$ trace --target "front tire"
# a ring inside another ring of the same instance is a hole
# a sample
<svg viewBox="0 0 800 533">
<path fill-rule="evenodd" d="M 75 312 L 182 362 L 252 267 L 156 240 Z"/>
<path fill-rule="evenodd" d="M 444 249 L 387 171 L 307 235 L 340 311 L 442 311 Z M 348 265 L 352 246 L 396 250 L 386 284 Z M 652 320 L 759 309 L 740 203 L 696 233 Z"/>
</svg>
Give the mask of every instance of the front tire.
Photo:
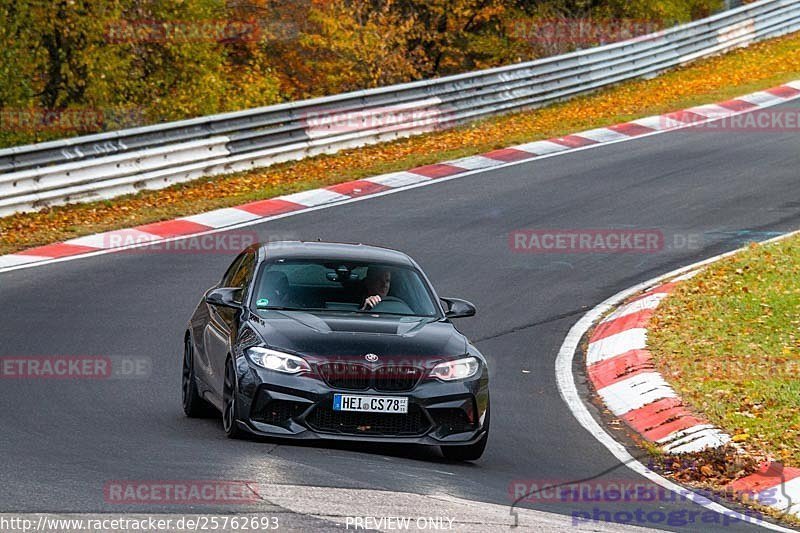
<svg viewBox="0 0 800 533">
<path fill-rule="evenodd" d="M 223 429 L 228 437 L 234 439 L 238 439 L 243 438 L 246 434 L 239 426 L 239 412 L 237 399 L 238 393 L 238 389 L 236 375 L 234 365 L 232 360 L 228 359 L 225 370 L 223 393 L 223 410 L 222 414 L 223 424 Z"/>
<path fill-rule="evenodd" d="M 182 374 L 182 404 L 183 410 L 186 416 L 192 418 L 205 418 L 213 415 L 215 411 L 200 395 L 197 385 L 196 376 L 194 369 L 194 358 L 193 345 L 190 337 L 187 336 L 185 341 Z"/>
<path fill-rule="evenodd" d="M 485 424 L 484 424 L 486 431 L 478 442 L 469 445 L 461 446 L 441 446 L 441 452 L 446 459 L 457 461 L 474 461 L 479 459 L 483 454 L 488 442 L 490 415 L 490 407 L 487 405 Z"/>
</svg>

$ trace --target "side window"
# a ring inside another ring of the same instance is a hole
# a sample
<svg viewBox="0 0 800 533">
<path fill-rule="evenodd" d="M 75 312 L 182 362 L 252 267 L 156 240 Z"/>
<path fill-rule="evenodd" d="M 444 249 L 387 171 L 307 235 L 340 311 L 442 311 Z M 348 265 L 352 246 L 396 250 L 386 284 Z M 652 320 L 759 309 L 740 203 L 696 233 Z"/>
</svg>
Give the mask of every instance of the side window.
<svg viewBox="0 0 800 533">
<path fill-rule="evenodd" d="M 222 279 L 219 286 L 222 287 L 233 287 L 232 280 L 234 276 L 237 272 L 241 264 L 245 257 L 246 253 L 242 253 L 233 261 L 227 270 Z"/>
<path fill-rule="evenodd" d="M 230 281 L 229 287 L 235 287 L 241 290 L 238 300 L 240 302 L 244 301 L 247 295 L 247 291 L 254 274 L 256 261 L 256 257 L 254 253 L 248 251 L 242 259 L 236 271 L 231 278 Z"/>
</svg>

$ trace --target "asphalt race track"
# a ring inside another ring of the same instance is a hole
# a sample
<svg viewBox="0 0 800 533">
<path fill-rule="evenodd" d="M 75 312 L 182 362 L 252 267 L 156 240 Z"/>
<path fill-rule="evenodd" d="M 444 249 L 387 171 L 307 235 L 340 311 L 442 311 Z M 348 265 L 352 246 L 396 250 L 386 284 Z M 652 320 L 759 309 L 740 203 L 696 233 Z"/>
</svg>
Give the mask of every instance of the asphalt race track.
<svg viewBox="0 0 800 533">
<path fill-rule="evenodd" d="M 182 512 L 279 511 L 268 501 L 241 507 L 186 508 L 107 504 L 103 486 L 112 480 L 247 480 L 267 485 L 352 488 L 444 495 L 510 506 L 509 486 L 515 479 L 540 484 L 581 480 L 642 482 L 577 423 L 557 391 L 553 362 L 566 333 L 587 309 L 622 289 L 662 273 L 742 245 L 800 227 L 800 137 L 790 132 L 736 132 L 705 129 L 678 131 L 506 167 L 406 191 L 297 215 L 248 228 L 266 239 L 287 238 L 371 243 L 399 249 L 415 257 L 443 296 L 463 297 L 477 304 L 478 316 L 457 323 L 492 362 L 492 431 L 486 455 L 473 465 L 444 461 L 436 450 L 355 445 L 301 445 L 226 439 L 218 419 L 188 420 L 180 408 L 181 341 L 186 322 L 204 289 L 216 283 L 235 252 L 211 254 L 149 253 L 144 249 L 93 257 L 0 274 L 2 308 L 0 356 L 97 355 L 144 357 L 153 362 L 152 374 L 147 378 L 110 380 L 3 380 L 0 389 L 2 405 L 0 510 L 18 512 Z M 516 229 L 660 229 L 667 245 L 657 253 L 514 253 L 509 246 L 509 234 Z M 608 510 L 703 510 L 690 502 L 525 503 L 521 506 L 565 515 L 597 505 Z M 645 526 L 681 531 L 709 530 L 705 524 L 636 523 Z M 329 527 L 333 524 L 308 516 L 295 518 L 307 527 Z M 319 495 L 309 488 L 307 507 L 313 508 Z M 724 530 L 758 529 L 738 524 Z"/>
</svg>

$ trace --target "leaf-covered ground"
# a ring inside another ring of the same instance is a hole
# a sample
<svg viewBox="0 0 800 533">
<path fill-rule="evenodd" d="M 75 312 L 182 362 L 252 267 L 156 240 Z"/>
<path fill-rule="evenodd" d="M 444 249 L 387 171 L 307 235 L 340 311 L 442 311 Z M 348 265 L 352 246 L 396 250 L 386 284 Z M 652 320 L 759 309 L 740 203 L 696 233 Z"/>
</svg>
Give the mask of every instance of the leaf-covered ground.
<svg viewBox="0 0 800 533">
<path fill-rule="evenodd" d="M 51 208 L 37 213 L 20 214 L 0 219 L 0 255 L 92 233 L 163 220 L 298 191 L 484 152 L 504 146 L 557 136 L 705 103 L 723 100 L 800 78 L 800 33 L 756 45 L 721 56 L 701 61 L 653 79 L 628 82 L 597 93 L 545 108 L 492 119 L 455 129 L 276 166 L 251 172 L 200 180 L 159 191 L 150 191 L 109 201 Z"/>
<path fill-rule="evenodd" d="M 800 238 L 794 237 L 775 243 L 762 245 L 752 244 L 747 250 L 710 266 L 697 276 L 680 284 L 674 293 L 661 304 L 654 315 L 647 341 L 660 370 L 681 396 L 692 408 L 723 428 L 749 449 L 760 450 L 790 466 L 800 466 Z"/>
</svg>

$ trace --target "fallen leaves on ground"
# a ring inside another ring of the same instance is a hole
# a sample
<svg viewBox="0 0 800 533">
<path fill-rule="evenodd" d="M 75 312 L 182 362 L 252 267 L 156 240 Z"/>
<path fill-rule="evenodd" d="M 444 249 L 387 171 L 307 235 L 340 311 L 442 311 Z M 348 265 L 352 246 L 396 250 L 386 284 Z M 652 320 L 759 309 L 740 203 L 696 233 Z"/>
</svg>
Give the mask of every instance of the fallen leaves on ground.
<svg viewBox="0 0 800 533">
<path fill-rule="evenodd" d="M 733 481 L 756 472 L 765 459 L 763 455 L 750 453 L 731 445 L 727 445 L 716 449 L 709 449 L 698 452 L 676 455 L 658 455 L 653 457 L 649 466 L 654 470 L 662 474 L 670 476 L 677 481 L 691 485 L 705 487 L 714 487 L 720 490 Z"/>
</svg>

